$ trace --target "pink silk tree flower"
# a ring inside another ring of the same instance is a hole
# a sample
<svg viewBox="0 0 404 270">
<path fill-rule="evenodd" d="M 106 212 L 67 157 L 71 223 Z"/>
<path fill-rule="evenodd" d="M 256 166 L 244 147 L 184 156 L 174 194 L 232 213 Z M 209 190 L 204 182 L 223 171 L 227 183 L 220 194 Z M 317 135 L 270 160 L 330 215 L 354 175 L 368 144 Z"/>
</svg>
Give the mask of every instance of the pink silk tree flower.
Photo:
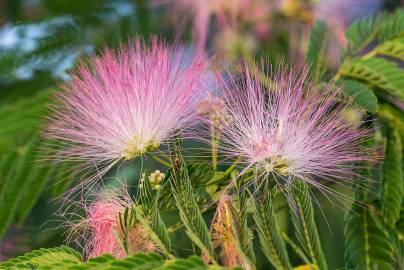
<svg viewBox="0 0 404 270">
<path fill-rule="evenodd" d="M 75 161 L 84 162 L 87 168 L 96 168 L 98 176 L 102 176 L 115 164 L 120 161 L 131 160 L 153 150 L 163 143 L 179 130 L 184 130 L 196 121 L 197 115 L 195 105 L 202 91 L 202 76 L 205 69 L 205 62 L 202 58 L 190 55 L 184 48 L 177 46 L 170 46 L 153 38 L 150 48 L 143 42 L 137 39 L 134 47 L 128 46 L 122 46 L 119 51 L 106 50 L 99 56 L 93 56 L 87 64 L 82 63 L 72 76 L 71 80 L 62 86 L 62 91 L 56 94 L 56 104 L 51 107 L 52 112 L 45 136 L 53 141 L 57 147 L 53 157 L 57 161 Z"/>
<path fill-rule="evenodd" d="M 193 39 L 197 46 L 199 52 L 204 52 L 208 37 L 210 27 L 213 21 L 215 21 L 215 32 L 226 32 L 231 31 L 235 33 L 239 31 L 240 25 L 248 25 L 254 30 L 259 38 L 264 38 L 268 33 L 270 29 L 268 26 L 268 20 L 273 9 L 272 4 L 264 0 L 176 0 L 153 0 L 153 3 L 158 6 L 163 5 L 167 7 L 179 26 L 180 33 L 183 29 L 185 24 L 185 20 L 178 21 L 178 14 L 182 14 L 181 18 L 188 17 L 192 18 L 192 31 Z"/>
<path fill-rule="evenodd" d="M 69 205 L 69 207 L 59 214 L 65 220 L 64 225 L 69 230 L 66 230 L 66 241 L 74 244 L 83 248 L 83 255 L 87 258 L 91 258 L 99 256 L 106 253 L 119 257 L 125 256 L 125 252 L 118 238 L 120 228 L 119 215 L 123 215 L 126 207 L 132 207 L 133 202 L 126 189 L 122 188 L 115 190 L 106 190 L 98 191 L 93 194 L 94 200 L 90 201 L 82 200 Z"/>
<path fill-rule="evenodd" d="M 258 179 L 263 179 L 271 176 L 280 184 L 287 184 L 297 178 L 326 191 L 327 187 L 323 186 L 319 180 L 339 183 L 345 180 L 349 181 L 355 173 L 356 162 L 371 160 L 370 153 L 362 144 L 368 137 L 369 131 L 360 127 L 360 122 L 352 121 L 345 117 L 345 111 L 351 105 L 349 101 L 341 102 L 340 90 L 332 86 L 326 86 L 316 87 L 307 76 L 308 68 L 294 68 L 288 69 L 280 66 L 278 71 L 271 75 L 269 87 L 265 86 L 262 82 L 264 71 L 256 67 L 255 70 L 247 64 L 239 69 L 241 74 L 235 75 L 229 74 L 229 79 L 219 79 L 222 96 L 225 102 L 225 109 L 229 120 L 227 125 L 221 125 L 222 135 L 220 139 L 219 149 L 226 158 L 238 160 L 245 165 L 243 173 L 250 169 L 254 170 L 257 175 L 256 179 L 253 183 L 259 185 Z"/>
<path fill-rule="evenodd" d="M 129 194 L 126 186 L 121 186 L 120 189 L 112 190 L 105 190 L 95 194 L 95 200 L 89 203 L 85 202 L 79 203 L 74 213 L 64 213 L 65 218 L 70 219 L 66 223 L 69 228 L 66 241 L 70 242 L 74 241 L 78 245 L 83 247 L 84 254 L 86 258 L 93 258 L 101 255 L 105 253 L 111 254 L 119 258 L 123 258 L 127 252 L 131 254 L 138 252 L 151 252 L 156 250 L 157 246 L 150 238 L 146 230 L 142 225 L 137 223 L 129 225 L 127 233 L 127 248 L 125 249 L 122 242 L 123 234 L 119 219 L 124 217 L 125 208 L 131 209 L 134 203 Z M 85 213 L 85 217 L 79 216 L 79 209 L 83 209 Z M 129 211 L 129 215 L 134 214 Z"/>
<path fill-rule="evenodd" d="M 88 217 L 87 221 L 90 228 L 91 234 L 90 241 L 86 244 L 89 248 L 89 258 L 96 257 L 101 255 L 107 253 L 120 257 L 124 256 L 123 250 L 122 250 L 116 237 L 116 233 L 119 227 L 118 222 L 119 214 L 123 214 L 125 207 L 118 202 L 113 202 L 97 201 L 91 205 L 87 211 Z"/>
</svg>

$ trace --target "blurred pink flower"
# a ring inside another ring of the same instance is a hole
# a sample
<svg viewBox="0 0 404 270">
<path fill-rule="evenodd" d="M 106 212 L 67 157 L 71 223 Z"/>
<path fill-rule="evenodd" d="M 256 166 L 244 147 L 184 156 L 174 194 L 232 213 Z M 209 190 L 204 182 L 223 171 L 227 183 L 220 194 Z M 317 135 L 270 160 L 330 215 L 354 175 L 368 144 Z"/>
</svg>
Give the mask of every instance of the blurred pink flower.
<svg viewBox="0 0 404 270">
<path fill-rule="evenodd" d="M 228 125 L 222 126 L 222 135 L 220 149 L 224 155 L 235 159 L 242 158 L 241 162 L 246 166 L 243 172 L 250 168 L 255 168 L 258 180 L 273 175 L 276 181 L 286 184 L 298 178 L 322 189 L 327 189 L 317 181 L 318 179 L 336 182 L 343 180 L 349 180 L 354 174 L 355 163 L 364 160 L 370 160 L 369 152 L 360 145 L 367 138 L 368 130 L 359 128 L 360 123 L 348 120 L 345 116 L 345 111 L 350 102 L 339 102 L 340 89 L 325 85 L 319 89 L 314 86 L 307 77 L 307 69 L 303 68 L 288 69 L 280 67 L 280 71 L 270 76 L 270 86 L 266 88 L 260 80 L 264 74 L 259 68 L 252 69 L 246 64 L 241 70 L 242 78 L 230 74 L 230 79 L 219 81 L 229 121 Z"/>
<path fill-rule="evenodd" d="M 192 16 L 193 24 L 193 39 L 197 45 L 198 52 L 204 52 L 211 24 L 215 20 L 216 26 L 215 32 L 232 31 L 236 33 L 240 32 L 239 25 L 249 25 L 255 32 L 258 38 L 265 38 L 270 30 L 269 24 L 268 20 L 272 10 L 272 6 L 270 2 L 263 0 L 175 0 L 153 0 L 154 4 L 167 6 L 175 19 L 179 17 L 184 18 L 185 15 Z M 180 21 L 179 24 L 184 24 L 184 21 Z"/>
<path fill-rule="evenodd" d="M 151 47 L 147 47 L 143 42 L 137 39 L 133 48 L 129 46 L 123 46 L 116 52 L 107 49 L 99 56 L 93 56 L 89 61 L 89 65 L 81 64 L 73 76 L 71 81 L 62 85 L 63 91 L 56 94 L 57 103 L 52 108 L 52 113 L 48 127 L 45 132 L 46 137 L 56 142 L 57 148 L 56 153 L 51 157 L 58 161 L 84 161 L 88 168 L 97 168 L 98 177 L 104 175 L 113 165 L 122 160 L 130 160 L 154 149 L 169 139 L 176 132 L 187 127 L 194 122 L 196 116 L 195 105 L 202 90 L 202 76 L 205 68 L 205 64 L 202 58 L 192 56 L 183 48 L 176 46 L 169 46 L 153 38 Z"/>
<path fill-rule="evenodd" d="M 375 15 L 382 5 L 382 0 L 323 0 L 317 2 L 315 6 L 315 15 L 316 19 L 322 20 L 326 22 L 330 26 L 334 28 L 335 34 L 338 40 L 341 45 L 346 46 L 347 42 L 345 35 L 345 30 L 354 20 L 362 18 L 367 16 L 371 16 Z"/>
</svg>

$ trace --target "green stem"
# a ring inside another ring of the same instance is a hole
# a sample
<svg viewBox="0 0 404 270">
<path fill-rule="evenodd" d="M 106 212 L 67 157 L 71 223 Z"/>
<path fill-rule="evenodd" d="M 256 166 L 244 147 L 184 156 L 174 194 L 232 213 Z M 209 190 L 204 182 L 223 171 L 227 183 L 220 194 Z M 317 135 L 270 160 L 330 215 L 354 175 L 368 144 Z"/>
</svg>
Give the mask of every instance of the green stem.
<svg viewBox="0 0 404 270">
<path fill-rule="evenodd" d="M 211 149 L 212 153 L 212 166 L 214 171 L 216 172 L 217 170 L 218 149 L 218 139 L 216 133 L 216 131 L 214 125 L 211 125 L 211 137 L 212 145 Z"/>
<path fill-rule="evenodd" d="M 310 261 L 305 254 L 294 242 L 294 241 L 289 238 L 287 234 L 283 231 L 281 231 L 281 235 L 285 242 L 288 243 L 296 254 L 297 255 L 307 264 L 311 265 L 311 263 Z"/>
<path fill-rule="evenodd" d="M 167 167 L 171 167 L 171 164 L 168 162 L 164 160 L 153 154 L 150 154 L 153 159 Z"/>
</svg>

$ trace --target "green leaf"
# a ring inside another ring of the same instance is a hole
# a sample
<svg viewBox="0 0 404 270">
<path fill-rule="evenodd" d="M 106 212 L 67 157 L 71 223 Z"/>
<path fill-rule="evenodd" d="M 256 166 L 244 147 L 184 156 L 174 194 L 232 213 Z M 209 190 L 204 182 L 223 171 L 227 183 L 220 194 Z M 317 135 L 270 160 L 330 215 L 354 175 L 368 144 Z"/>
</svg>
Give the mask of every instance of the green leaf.
<svg viewBox="0 0 404 270">
<path fill-rule="evenodd" d="M 30 186 L 29 191 L 24 193 L 20 199 L 19 206 L 15 217 L 17 223 L 22 223 L 28 215 L 31 210 L 46 187 L 46 185 L 50 180 L 50 178 L 56 167 L 47 166 L 45 167 L 41 167 L 33 170 L 34 174 L 27 179 L 27 186 Z M 41 166 L 36 164 L 33 166 Z"/>
<path fill-rule="evenodd" d="M 353 98 L 354 103 L 359 107 L 371 113 L 377 113 L 378 109 L 378 101 L 375 95 L 372 90 L 368 89 L 364 84 L 351 80 L 345 79 L 341 79 L 336 82 L 336 85 L 342 87 L 344 94 L 348 96 Z"/>
<path fill-rule="evenodd" d="M 237 170 L 232 172 L 231 176 L 232 180 L 236 183 L 236 189 L 238 192 L 237 201 L 234 206 L 232 202 L 230 205 L 231 215 L 233 231 L 235 232 L 233 236 L 233 241 L 236 245 L 239 252 L 243 257 L 250 265 L 254 266 L 256 260 L 254 250 L 253 241 L 253 233 L 248 225 L 247 200 L 247 190 L 242 187 L 244 182 L 244 177 L 237 178 L 238 174 Z"/>
<path fill-rule="evenodd" d="M 296 236 L 302 248 L 307 254 L 312 261 L 319 269 L 324 270 L 328 269 L 322 249 L 320 239 L 314 218 L 314 215 L 311 197 L 309 189 L 306 183 L 300 180 L 296 180 L 289 188 L 288 192 L 290 209 L 292 213 L 292 220 L 295 230 Z"/>
<path fill-rule="evenodd" d="M 139 190 L 141 206 L 143 212 L 148 216 L 151 212 L 156 203 L 157 197 L 157 193 L 152 187 L 150 181 L 148 181 L 147 176 L 147 172 L 145 172 L 142 177 L 140 181 Z"/>
<path fill-rule="evenodd" d="M 190 181 L 186 165 L 181 155 L 179 143 L 178 142 L 170 148 L 171 153 L 172 171 L 169 179 L 175 202 L 180 214 L 180 217 L 185 226 L 187 235 L 203 253 L 206 256 L 213 262 L 216 263 L 214 255 L 214 251 L 209 231 L 204 220 L 193 193 L 193 189 Z"/>
<path fill-rule="evenodd" d="M 30 177 L 29 173 L 33 165 L 33 155 L 35 147 L 36 140 L 35 138 L 22 149 L 17 149 L 18 162 L 14 169 L 15 171 L 14 175 L 12 180 L 7 181 L 7 183 L 2 189 L 0 193 L 0 238 L 4 235 L 10 223 L 12 222 L 16 212 L 21 199 L 25 192 L 29 192 L 28 183 L 27 179 Z"/>
<path fill-rule="evenodd" d="M 374 214 L 370 212 L 368 208 L 359 202 L 357 200 L 347 216 L 345 226 L 346 259 L 347 260 L 347 264 L 353 266 L 347 269 L 364 269 L 369 270 L 378 269 L 391 270 L 395 269 L 394 264 L 395 263 L 393 249 L 386 231 L 380 224 Z"/>
<path fill-rule="evenodd" d="M 311 29 L 309 42 L 308 49 L 306 56 L 306 60 L 311 66 L 312 70 L 314 74 L 315 81 L 318 81 L 324 74 L 324 66 L 327 37 L 327 27 L 324 21 L 317 21 L 313 28 Z"/>
<path fill-rule="evenodd" d="M 380 108 L 378 114 L 379 116 L 384 118 L 392 122 L 397 130 L 399 131 L 399 135 L 401 136 L 401 140 L 403 143 L 404 139 L 404 114 L 403 112 L 388 104 L 384 103 L 379 105 Z"/>
<path fill-rule="evenodd" d="M 391 124 L 385 123 L 387 134 L 387 143 L 383 167 L 383 181 L 381 193 L 382 194 L 381 207 L 381 211 L 386 224 L 393 228 L 400 217 L 400 212 L 404 195 L 403 165 L 402 144 L 399 132 Z"/>
<path fill-rule="evenodd" d="M 175 259 L 165 260 L 155 253 L 138 253 L 121 259 L 117 259 L 108 253 L 95 258 L 92 258 L 85 262 L 81 258 L 77 252 L 70 248 L 63 246 L 62 247 L 46 249 L 40 249 L 8 261 L 0 263 L 0 269 L 6 269 L 10 270 L 25 269 L 52 270 L 140 270 L 224 270 L 224 267 L 207 265 L 203 263 L 202 259 L 194 256 L 184 259 Z M 243 270 L 234 266 L 233 270 Z"/>
<path fill-rule="evenodd" d="M 348 41 L 348 49 L 351 55 L 358 53 L 368 45 L 372 41 L 377 37 L 377 26 L 380 18 L 374 18 L 368 17 L 360 20 L 357 20 L 350 25 L 347 29 L 345 34 Z"/>
<path fill-rule="evenodd" d="M 0 126 L 2 127 L 0 130 L 0 154 L 8 151 L 19 145 L 26 143 L 39 128 L 43 122 L 43 116 L 48 112 L 47 105 L 50 99 L 51 91 L 43 91 L 32 97 L 20 100 L 14 103 L 0 107 Z"/>
<path fill-rule="evenodd" d="M 401 241 L 404 241 L 404 202 L 403 204 L 400 213 L 400 218 L 396 224 L 396 230 L 399 237 Z"/>
<path fill-rule="evenodd" d="M 142 225 L 147 231 L 153 242 L 158 245 L 162 253 L 169 257 L 173 257 L 171 247 L 171 243 L 168 232 L 166 226 L 161 217 L 158 202 L 159 192 L 155 191 L 152 187 L 150 182 L 147 178 L 142 178 L 140 188 L 140 198 L 141 206 L 135 206 L 134 209 L 137 218 Z"/>
<path fill-rule="evenodd" d="M 389 40 L 403 35 L 404 31 L 404 12 L 402 9 L 398 9 L 393 13 L 388 13 L 386 12 L 376 17 L 369 17 L 362 19 L 356 21 L 350 25 L 345 33 L 349 44 L 348 49 L 351 55 L 354 55 L 360 52 L 368 46 L 373 41 L 377 40 L 381 44 Z"/>
<path fill-rule="evenodd" d="M 43 249 L 36 250 L 26 254 L 4 262 L 0 262 L 0 269 L 10 269 L 8 270 L 17 269 L 35 269 L 39 266 L 51 265 L 57 262 L 62 262 L 66 264 L 79 263 L 83 260 L 78 252 L 70 248 L 65 246 L 55 248 Z"/>
<path fill-rule="evenodd" d="M 368 59 L 357 59 L 347 60 L 342 64 L 338 73 L 341 76 L 359 80 L 381 89 L 392 96 L 404 102 L 404 72 L 393 63 L 381 58 L 370 58 Z"/>
<path fill-rule="evenodd" d="M 377 54 L 383 55 L 398 59 L 399 60 L 404 61 L 404 37 L 400 37 L 392 40 L 389 40 L 379 45 L 374 49 L 374 53 Z"/>
<path fill-rule="evenodd" d="M 292 269 L 286 249 L 286 246 L 280 234 L 280 230 L 277 223 L 276 218 L 275 212 L 273 208 L 273 203 L 272 199 L 273 195 L 268 189 L 264 189 L 262 193 L 262 198 L 252 198 L 253 205 L 254 209 L 254 219 L 257 229 L 260 242 L 261 248 L 265 255 L 271 263 L 276 269 Z"/>
<path fill-rule="evenodd" d="M 404 34 L 404 10 L 402 9 L 396 9 L 394 13 L 387 13 L 383 14 L 383 17 L 379 25 L 378 32 L 378 39 L 382 42 L 400 36 Z"/>
<path fill-rule="evenodd" d="M 136 217 L 138 220 L 147 231 L 149 236 L 152 240 L 159 248 L 162 253 L 168 257 L 173 258 L 171 247 L 171 243 L 167 229 L 162 219 L 158 210 L 158 204 L 156 203 L 152 210 L 150 216 L 146 216 L 142 208 L 137 206 L 134 210 L 136 214 Z"/>
</svg>

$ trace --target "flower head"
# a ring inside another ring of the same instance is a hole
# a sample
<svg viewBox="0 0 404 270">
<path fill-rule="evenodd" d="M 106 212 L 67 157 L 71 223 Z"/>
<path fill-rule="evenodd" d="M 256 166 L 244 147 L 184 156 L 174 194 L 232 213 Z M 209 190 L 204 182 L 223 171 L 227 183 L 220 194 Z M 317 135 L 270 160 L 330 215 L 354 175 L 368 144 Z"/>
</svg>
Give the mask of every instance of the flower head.
<svg viewBox="0 0 404 270">
<path fill-rule="evenodd" d="M 192 123 L 196 116 L 194 108 L 202 87 L 202 76 L 205 66 L 204 61 L 197 57 L 192 57 L 181 47 L 169 46 L 153 38 L 152 45 L 148 47 L 138 39 L 134 47 L 128 46 L 121 47 L 119 51 L 106 50 L 99 56 L 93 56 L 87 65 L 81 64 L 77 71 L 73 73 L 72 80 L 62 86 L 63 91 L 56 95 L 57 104 L 52 107 L 53 112 L 46 133 L 47 137 L 57 142 L 59 146 L 55 159 L 85 161 L 89 165 L 95 165 L 102 176 L 113 164 L 120 160 L 130 160 L 154 149 L 167 140 L 177 131 L 185 128 Z"/>
<path fill-rule="evenodd" d="M 120 189 L 114 190 L 106 190 L 95 194 L 95 200 L 89 203 L 89 205 L 85 202 L 80 203 L 79 208 L 84 210 L 84 218 L 76 213 L 63 213 L 64 217 L 73 218 L 67 222 L 70 229 L 68 232 L 68 241 L 74 241 L 78 244 L 84 247 L 84 253 L 86 257 L 91 258 L 99 256 L 105 253 L 108 253 L 120 258 L 124 257 L 128 252 L 131 254 L 137 252 L 149 252 L 154 251 L 158 248 L 150 238 L 147 232 L 140 223 L 128 224 L 128 228 L 122 228 L 120 221 L 123 218 L 126 208 L 131 208 L 134 203 L 127 190 L 123 185 Z M 124 246 L 122 234 L 124 229 L 127 230 L 127 238 L 126 249 Z M 129 211 L 129 215 L 133 214 Z"/>
<path fill-rule="evenodd" d="M 123 214 L 125 207 L 118 201 L 104 201 L 100 200 L 92 204 L 87 211 L 88 218 L 87 220 L 91 233 L 90 242 L 86 245 L 90 247 L 89 257 L 96 257 L 105 253 L 109 253 L 121 257 L 124 255 L 119 244 L 115 233 L 118 229 L 118 222 L 119 214 Z"/>
<path fill-rule="evenodd" d="M 221 151 L 226 155 L 235 159 L 240 158 L 246 166 L 245 171 L 253 167 L 258 175 L 257 179 L 265 178 L 272 175 L 278 182 L 288 183 L 294 179 L 298 178 L 318 187 L 322 187 L 317 179 L 333 181 L 344 180 L 355 174 L 353 170 L 355 162 L 369 160 L 368 151 L 360 145 L 368 134 L 367 130 L 360 128 L 360 123 L 347 119 L 344 113 L 350 102 L 340 102 L 340 90 L 326 85 L 319 88 L 313 85 L 307 77 L 307 69 L 301 68 L 288 69 L 282 68 L 270 78 L 271 82 L 269 87 L 264 86 L 260 80 L 263 74 L 258 68 L 252 69 L 246 64 L 241 70 L 241 78 L 231 74 L 229 80 L 223 79 L 220 83 L 225 103 L 225 109 L 230 120 L 228 125 L 224 125 L 220 145 Z"/>
</svg>

